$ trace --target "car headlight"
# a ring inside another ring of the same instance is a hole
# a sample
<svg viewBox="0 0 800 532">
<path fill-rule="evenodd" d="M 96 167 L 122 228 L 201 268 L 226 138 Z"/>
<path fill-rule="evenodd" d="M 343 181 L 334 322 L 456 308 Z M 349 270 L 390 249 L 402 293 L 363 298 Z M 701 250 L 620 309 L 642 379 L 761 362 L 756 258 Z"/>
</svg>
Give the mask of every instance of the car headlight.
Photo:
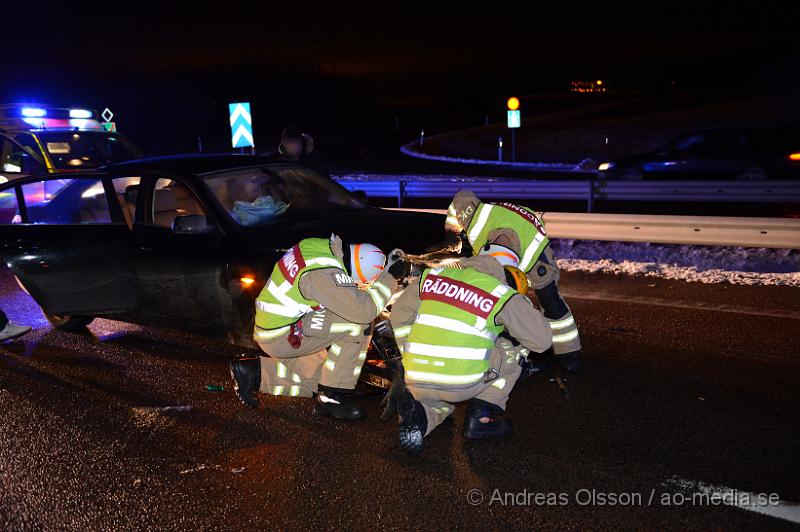
<svg viewBox="0 0 800 532">
<path fill-rule="evenodd" d="M 598 171 L 606 171 L 614 167 L 614 163 L 612 162 L 603 162 L 605 163 L 601 163 L 598 167 Z"/>
</svg>

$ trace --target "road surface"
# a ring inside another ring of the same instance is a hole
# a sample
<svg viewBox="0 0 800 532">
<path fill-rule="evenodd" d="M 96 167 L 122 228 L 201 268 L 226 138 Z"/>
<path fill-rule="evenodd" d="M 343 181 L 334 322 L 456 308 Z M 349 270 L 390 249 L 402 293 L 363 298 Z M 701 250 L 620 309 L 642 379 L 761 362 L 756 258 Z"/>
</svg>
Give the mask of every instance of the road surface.
<svg viewBox="0 0 800 532">
<path fill-rule="evenodd" d="M 800 289 L 692 284 L 682 282 L 574 273 L 564 275 L 562 284 L 581 328 L 589 372 L 567 382 L 573 397 L 567 402 L 556 385 L 541 377 L 517 385 L 507 411 L 517 430 L 512 439 L 495 445 L 462 440 L 463 407 L 429 437 L 421 459 L 408 458 L 396 449 L 394 424 L 379 422 L 376 397 L 358 399 L 369 411 L 368 418 L 353 425 L 311 416 L 310 400 L 262 397 L 260 410 L 244 410 L 231 393 L 226 360 L 240 351 L 230 345 L 168 329 L 149 328 L 98 319 L 82 334 L 53 331 L 33 303 L 5 272 L 0 277 L 0 304 L 15 320 L 36 326 L 28 337 L 0 348 L 0 529 L 110 529 L 216 530 L 225 529 L 587 529 L 790 529 L 798 524 L 698 498 L 691 493 L 713 486 L 800 502 L 800 394 L 797 389 L 800 378 Z M 207 385 L 225 385 L 223 392 L 208 391 Z M 785 505 L 766 509 L 792 513 Z"/>
</svg>

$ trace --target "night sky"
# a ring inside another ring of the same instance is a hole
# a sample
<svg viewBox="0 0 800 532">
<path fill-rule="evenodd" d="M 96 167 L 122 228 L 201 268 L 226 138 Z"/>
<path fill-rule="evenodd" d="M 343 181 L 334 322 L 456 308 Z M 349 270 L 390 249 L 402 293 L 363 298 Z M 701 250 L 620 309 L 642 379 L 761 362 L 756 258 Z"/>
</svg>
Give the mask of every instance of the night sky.
<svg viewBox="0 0 800 532">
<path fill-rule="evenodd" d="M 732 2 L 563 2 L 373 3 L 360 7 L 338 3 L 316 6 L 312 3 L 214 3 L 215 7 L 196 7 L 193 2 L 167 4 L 60 2 L 41 15 L 13 26 L 4 41 L 20 43 L 6 54 L 0 100 L 43 100 L 68 105 L 115 106 L 123 116 L 149 109 L 154 116 L 172 108 L 176 121 L 232 99 L 257 101 L 279 122 L 294 114 L 302 121 L 340 121 L 374 109 L 447 99 L 451 102 L 481 102 L 511 93 L 528 94 L 564 90 L 570 80 L 604 78 L 612 88 L 655 90 L 673 81 L 698 90 L 745 91 L 791 93 L 800 81 L 796 27 L 800 8 L 755 2 L 743 8 Z M 202 131 L 205 127 L 194 119 L 191 126 Z"/>
</svg>

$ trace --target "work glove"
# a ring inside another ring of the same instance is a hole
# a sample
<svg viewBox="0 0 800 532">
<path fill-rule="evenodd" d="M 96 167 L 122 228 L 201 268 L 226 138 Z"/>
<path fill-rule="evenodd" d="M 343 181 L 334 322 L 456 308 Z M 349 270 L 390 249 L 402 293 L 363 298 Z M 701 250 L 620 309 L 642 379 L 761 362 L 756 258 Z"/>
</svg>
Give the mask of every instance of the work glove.
<svg viewBox="0 0 800 532">
<path fill-rule="evenodd" d="M 390 388 L 385 395 L 380 404 L 384 407 L 380 417 L 381 421 L 386 421 L 397 413 L 398 401 L 405 390 L 404 370 L 401 359 L 394 359 L 386 361 L 388 367 L 393 371 L 394 377 Z"/>
<path fill-rule="evenodd" d="M 404 277 L 406 268 L 405 267 L 405 253 L 399 249 L 394 249 L 388 256 L 386 268 L 389 273 L 398 281 Z"/>
</svg>

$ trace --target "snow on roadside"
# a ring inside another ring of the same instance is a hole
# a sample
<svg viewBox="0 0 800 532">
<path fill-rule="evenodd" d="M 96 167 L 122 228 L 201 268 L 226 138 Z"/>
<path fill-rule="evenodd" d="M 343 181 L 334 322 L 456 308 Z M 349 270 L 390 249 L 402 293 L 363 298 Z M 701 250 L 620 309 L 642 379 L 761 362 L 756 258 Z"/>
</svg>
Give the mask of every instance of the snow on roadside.
<svg viewBox="0 0 800 532">
<path fill-rule="evenodd" d="M 616 242 L 586 241 L 564 239 L 553 241 L 552 246 L 561 270 L 595 272 L 623 275 L 640 275 L 693 282 L 712 283 L 725 283 L 749 285 L 780 285 L 800 287 L 800 250 L 757 248 L 727 247 Z"/>
</svg>

